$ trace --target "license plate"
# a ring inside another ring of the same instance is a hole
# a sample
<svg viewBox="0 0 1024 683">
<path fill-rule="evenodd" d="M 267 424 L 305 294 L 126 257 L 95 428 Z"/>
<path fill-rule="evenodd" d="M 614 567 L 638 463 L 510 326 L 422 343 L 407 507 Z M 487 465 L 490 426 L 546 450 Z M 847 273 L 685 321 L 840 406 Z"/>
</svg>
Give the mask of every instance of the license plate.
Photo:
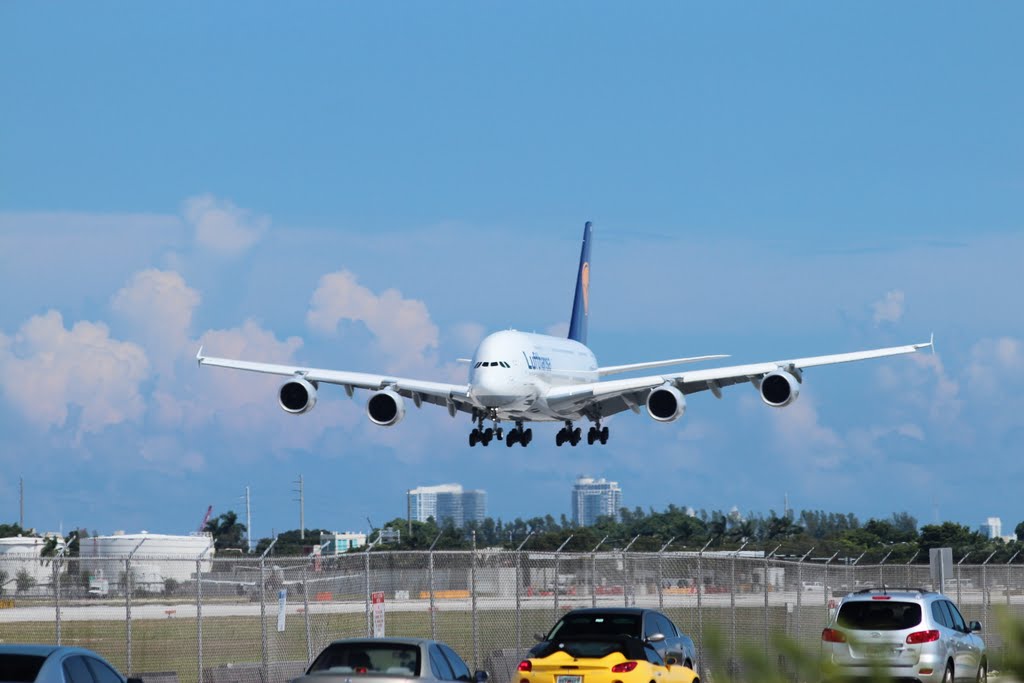
<svg viewBox="0 0 1024 683">
<path fill-rule="evenodd" d="M 892 646 L 884 645 L 867 646 L 867 655 L 878 657 L 891 655 L 894 651 Z"/>
<path fill-rule="evenodd" d="M 556 677 L 556 683 L 582 683 L 582 676 L 578 675 L 560 675 Z"/>
</svg>

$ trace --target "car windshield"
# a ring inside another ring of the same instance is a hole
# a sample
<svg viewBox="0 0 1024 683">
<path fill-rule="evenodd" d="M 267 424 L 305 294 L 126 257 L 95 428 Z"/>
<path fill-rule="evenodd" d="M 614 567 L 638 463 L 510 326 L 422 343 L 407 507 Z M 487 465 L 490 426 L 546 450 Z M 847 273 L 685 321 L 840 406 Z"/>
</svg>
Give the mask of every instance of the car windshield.
<svg viewBox="0 0 1024 683">
<path fill-rule="evenodd" d="M 45 660 L 43 656 L 19 654 L 0 654 L 0 681 L 7 683 L 33 683 L 37 676 Z"/>
<path fill-rule="evenodd" d="M 641 615 L 635 614 L 598 613 L 568 614 L 556 624 L 548 635 L 547 640 L 571 638 L 582 635 L 616 636 L 618 635 L 639 636 L 641 631 Z"/>
<path fill-rule="evenodd" d="M 316 659 L 307 672 L 328 671 L 340 673 L 378 673 L 405 676 L 419 676 L 421 667 L 420 656 L 420 649 L 417 645 L 397 643 L 338 643 L 328 646 Z"/>
<path fill-rule="evenodd" d="M 614 653 L 621 653 L 626 659 L 635 660 L 644 660 L 643 643 L 637 639 L 629 637 L 596 637 L 582 638 L 560 639 L 548 641 L 534 652 L 534 656 L 540 658 L 546 657 L 561 650 L 576 659 L 600 659 Z"/>
<path fill-rule="evenodd" d="M 861 630 L 901 630 L 914 627 L 921 623 L 922 612 L 919 604 L 909 602 L 887 601 L 852 601 L 844 603 L 841 607 L 837 619 L 837 625 L 843 628 Z"/>
</svg>

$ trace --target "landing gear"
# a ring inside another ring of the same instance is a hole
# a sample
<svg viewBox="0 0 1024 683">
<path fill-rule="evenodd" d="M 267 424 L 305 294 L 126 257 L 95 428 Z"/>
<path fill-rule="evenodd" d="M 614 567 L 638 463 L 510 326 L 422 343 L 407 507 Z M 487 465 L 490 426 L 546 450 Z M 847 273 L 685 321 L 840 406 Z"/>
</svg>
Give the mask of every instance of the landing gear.
<svg viewBox="0 0 1024 683">
<path fill-rule="evenodd" d="M 587 440 L 589 446 L 599 441 L 603 445 L 607 443 L 609 436 L 609 431 L 607 426 L 602 428 L 599 423 L 596 425 L 591 427 L 588 431 Z"/>
<path fill-rule="evenodd" d="M 510 448 L 517 443 L 524 447 L 528 445 L 532 440 L 532 429 L 528 428 L 524 430 L 522 421 L 516 421 L 516 427 L 509 431 L 506 438 L 506 445 Z"/>
<path fill-rule="evenodd" d="M 556 445 L 560 447 L 565 443 L 569 443 L 575 447 L 580 441 L 582 437 L 580 428 L 573 428 L 571 421 L 566 421 L 564 426 L 556 435 Z"/>
<path fill-rule="evenodd" d="M 472 448 L 478 443 L 485 447 L 489 445 L 490 441 L 495 437 L 501 441 L 503 437 L 503 429 L 497 426 L 497 419 L 492 417 L 495 427 L 483 428 L 484 415 L 480 414 L 477 418 L 477 427 L 472 430 L 469 435 L 469 444 Z"/>
</svg>

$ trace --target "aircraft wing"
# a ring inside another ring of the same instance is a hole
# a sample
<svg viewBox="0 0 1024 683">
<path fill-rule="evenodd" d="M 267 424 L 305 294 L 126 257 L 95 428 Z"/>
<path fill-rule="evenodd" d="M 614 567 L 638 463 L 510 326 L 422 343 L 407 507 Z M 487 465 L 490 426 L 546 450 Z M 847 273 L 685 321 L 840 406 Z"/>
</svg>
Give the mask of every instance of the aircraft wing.
<svg viewBox="0 0 1024 683">
<path fill-rule="evenodd" d="M 286 377 L 300 377 L 312 382 L 319 382 L 343 386 L 350 397 L 355 389 L 376 391 L 389 388 L 403 396 L 412 399 L 418 407 L 421 401 L 447 407 L 453 416 L 456 409 L 471 413 L 472 407 L 468 392 L 468 386 L 419 380 L 394 376 L 264 363 L 203 356 L 201 347 L 196 357 L 199 365 L 204 365 L 249 371 Z"/>
<path fill-rule="evenodd" d="M 933 346 L 933 342 L 846 353 L 689 371 L 627 379 L 603 381 L 554 388 L 546 396 L 548 407 L 558 412 L 573 413 L 596 403 L 603 417 L 628 409 L 639 412 L 639 407 L 644 404 L 649 391 L 666 383 L 671 383 L 685 395 L 709 389 L 717 397 L 721 396 L 721 388 L 739 383 L 758 382 L 767 374 L 779 370 L 784 370 L 802 379 L 800 371 L 807 368 L 908 354 Z"/>
</svg>

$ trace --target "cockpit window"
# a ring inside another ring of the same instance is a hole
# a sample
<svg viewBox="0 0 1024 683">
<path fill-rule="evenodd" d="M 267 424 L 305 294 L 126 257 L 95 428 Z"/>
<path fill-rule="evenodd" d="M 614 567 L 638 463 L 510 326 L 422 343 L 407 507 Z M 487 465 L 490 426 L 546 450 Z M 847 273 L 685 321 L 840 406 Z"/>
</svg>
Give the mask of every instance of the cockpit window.
<svg viewBox="0 0 1024 683">
<path fill-rule="evenodd" d="M 506 362 L 502 361 L 501 363 L 500 361 L 501 366 L 506 368 L 510 368 L 510 365 Z"/>
</svg>

